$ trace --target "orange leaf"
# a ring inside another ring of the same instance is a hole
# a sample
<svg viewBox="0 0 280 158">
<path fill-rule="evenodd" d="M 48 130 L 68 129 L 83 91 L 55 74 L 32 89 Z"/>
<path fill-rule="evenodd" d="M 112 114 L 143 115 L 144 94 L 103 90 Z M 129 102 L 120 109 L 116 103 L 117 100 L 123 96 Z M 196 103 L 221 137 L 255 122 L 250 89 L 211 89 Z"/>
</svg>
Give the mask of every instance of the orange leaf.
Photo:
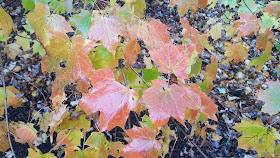
<svg viewBox="0 0 280 158">
<path fill-rule="evenodd" d="M 225 63 L 230 61 L 233 60 L 234 60 L 235 63 L 243 62 L 244 60 L 244 58 L 248 58 L 248 49 L 246 45 L 245 46 L 241 43 L 235 43 L 237 44 L 233 44 L 225 47 L 226 50 L 225 55 L 225 57 L 227 57 L 227 59 L 221 63 Z"/>
<path fill-rule="evenodd" d="M 128 145 L 124 146 L 122 153 L 123 153 L 122 157 L 144 158 L 142 157 L 149 158 L 153 158 L 157 157 L 161 155 L 161 145 L 159 141 L 155 140 L 155 137 L 157 133 L 158 132 L 151 130 L 146 124 L 143 128 L 134 126 L 132 129 L 127 130 L 127 135 L 133 140 Z"/>
<path fill-rule="evenodd" d="M 16 97 L 17 94 L 21 94 L 17 89 L 11 86 L 7 86 L 6 88 L 7 100 L 7 106 L 13 106 L 14 108 L 22 106 L 21 103 L 20 99 L 17 95 Z M 1 117 L 4 113 L 5 103 L 4 88 L 2 87 L 0 87 L 0 115 Z"/>
<path fill-rule="evenodd" d="M 159 71 L 169 74 L 173 73 L 179 78 L 189 79 L 188 78 L 188 74 L 187 76 L 186 69 L 188 68 L 189 64 L 188 62 L 189 58 L 189 54 L 193 52 L 195 45 L 187 45 L 189 46 L 187 51 L 188 52 L 184 51 L 184 47 L 181 45 L 175 45 L 171 43 L 170 43 L 160 46 L 162 47 L 158 50 L 152 50 L 149 52 L 153 61 L 159 66 Z"/>
<path fill-rule="evenodd" d="M 101 16 L 97 17 L 96 18 L 93 25 L 91 27 L 89 31 L 89 39 L 96 40 L 94 41 L 101 40 L 103 45 L 103 46 L 109 50 L 113 56 L 115 55 L 117 44 L 118 46 L 118 36 L 123 34 L 122 33 L 120 28 L 121 28 L 123 24 L 121 20 L 121 19 L 118 18 L 113 16 L 109 17 L 102 16 L 100 17 Z"/>
<path fill-rule="evenodd" d="M 133 65 L 137 59 L 137 54 L 140 53 L 141 49 L 140 50 L 140 46 L 137 41 L 137 38 L 134 38 L 133 40 L 128 43 L 128 44 L 124 46 L 124 50 L 123 48 L 125 58 L 125 62 L 129 67 Z"/>
<path fill-rule="evenodd" d="M 106 130 L 111 131 L 114 127 L 119 126 L 123 128 L 125 124 L 128 117 L 130 111 L 136 107 L 136 101 L 138 98 L 137 92 L 124 86 L 117 82 L 113 80 L 115 78 L 102 78 L 104 76 L 108 76 L 113 77 L 113 73 L 112 70 L 108 70 L 109 68 L 101 69 L 95 71 L 93 76 L 91 77 L 92 85 L 96 85 L 96 83 L 100 84 L 90 90 L 88 94 L 83 95 L 83 97 L 80 101 L 80 107 L 85 111 L 87 115 L 89 115 L 97 111 L 100 111 L 100 115 L 99 119 L 100 123 L 100 132 Z M 98 76 L 100 73 L 102 77 Z"/>
<path fill-rule="evenodd" d="M 195 108 L 195 106 L 192 102 L 192 98 L 186 97 L 185 92 L 186 94 L 185 89 L 173 83 L 170 87 L 165 81 L 157 79 L 156 80 L 152 80 L 153 86 L 143 92 L 143 100 L 146 104 L 148 109 L 149 109 L 150 118 L 153 123 L 153 125 L 154 129 L 158 130 L 162 127 L 167 124 L 170 117 L 172 116 L 184 125 L 185 113 L 186 107 L 193 108 Z"/>
<path fill-rule="evenodd" d="M 240 32 L 239 31 L 238 37 L 245 36 L 249 36 L 253 34 L 256 34 L 260 28 L 260 26 L 258 22 L 257 16 L 256 15 L 252 15 L 247 13 L 240 13 L 240 20 L 236 21 L 238 23 L 244 23 L 242 24 L 237 28 Z"/>
</svg>

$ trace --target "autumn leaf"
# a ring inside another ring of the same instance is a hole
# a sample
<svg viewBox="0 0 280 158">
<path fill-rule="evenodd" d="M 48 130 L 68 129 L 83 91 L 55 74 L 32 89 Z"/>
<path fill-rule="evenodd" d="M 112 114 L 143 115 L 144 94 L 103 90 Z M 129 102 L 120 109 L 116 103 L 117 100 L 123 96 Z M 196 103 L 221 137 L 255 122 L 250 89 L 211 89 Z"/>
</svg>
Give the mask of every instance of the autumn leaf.
<svg viewBox="0 0 280 158">
<path fill-rule="evenodd" d="M 240 31 L 238 35 L 238 37 L 244 36 L 248 36 L 247 37 L 253 34 L 257 34 L 257 33 L 260 28 L 260 24 L 259 26 L 258 20 L 256 15 L 252 15 L 245 13 L 240 13 L 240 20 L 236 21 L 236 23 L 240 23 L 240 25 L 237 29 Z"/>
<path fill-rule="evenodd" d="M 137 38 L 134 38 L 134 39 L 129 42 L 129 43 L 124 46 L 123 50 L 124 52 L 125 62 L 129 67 L 133 65 L 137 59 L 138 56 L 136 56 L 140 53 L 141 49 L 140 46 L 137 41 Z"/>
<path fill-rule="evenodd" d="M 11 128 L 10 127 L 11 132 L 15 134 L 15 135 L 19 137 L 15 137 L 15 141 L 21 143 L 31 143 L 33 146 L 33 142 L 36 140 L 37 136 L 37 131 L 33 126 L 35 125 L 32 123 L 25 123 L 20 121 L 18 122 L 13 122 L 10 124 Z M 26 142 L 27 139 L 28 142 Z M 22 138 L 24 139 L 21 139 Z"/>
<path fill-rule="evenodd" d="M 271 53 L 272 47 L 273 46 L 271 42 L 267 42 L 269 43 L 265 45 L 267 46 L 265 46 L 266 48 L 260 56 L 253 58 L 251 60 L 248 66 L 253 66 L 253 65 L 257 66 L 255 68 L 256 71 L 258 71 L 262 70 L 264 64 L 269 61 L 272 55 Z"/>
<path fill-rule="evenodd" d="M 117 44 L 118 46 L 118 36 L 121 35 L 122 35 L 121 28 L 123 24 L 119 18 L 114 16 L 107 17 L 105 16 L 100 16 L 96 15 L 96 17 L 94 23 L 91 27 L 89 31 L 89 39 L 96 40 L 94 41 L 101 40 L 103 45 L 103 46 L 109 50 L 113 56 L 115 55 Z"/>
<path fill-rule="evenodd" d="M 238 138 L 238 147 L 243 149 L 248 150 L 255 148 L 258 153 L 259 158 L 265 154 L 270 153 L 270 154 L 274 153 L 275 145 L 275 140 L 280 140 L 280 135 L 274 127 L 268 127 L 264 126 L 264 125 L 258 117 L 256 121 L 252 120 L 245 119 L 241 119 L 241 123 L 236 124 L 233 128 L 239 132 L 242 133 L 242 136 Z"/>
<path fill-rule="evenodd" d="M 22 106 L 21 104 L 20 97 L 16 96 L 21 94 L 17 89 L 11 86 L 7 86 L 6 88 L 7 100 L 7 106 L 13 106 L 15 108 Z M 4 88 L 2 87 L 0 87 L 0 116 L 2 116 L 4 114 L 5 104 Z"/>
<path fill-rule="evenodd" d="M 171 43 L 163 45 L 162 46 L 159 50 L 152 50 L 148 53 L 150 54 L 152 59 L 159 67 L 159 71 L 165 73 L 170 74 L 174 73 L 178 78 L 183 78 L 187 79 L 188 77 L 186 70 L 189 66 L 188 62 L 189 58 L 189 55 L 193 52 L 195 45 L 188 45 L 188 49 L 185 51 L 183 46 L 181 45 L 175 45 Z"/>
<path fill-rule="evenodd" d="M 0 147 L 0 152 L 6 152 L 6 149 L 7 151 L 10 147 L 9 141 L 7 135 L 7 133 L 6 122 L 2 121 L 0 123 L 0 140 L 1 138 Z"/>
<path fill-rule="evenodd" d="M 268 85 L 268 89 L 267 90 L 263 90 L 259 91 L 257 95 L 259 100 L 260 100 L 266 103 L 264 105 L 262 108 L 262 111 L 270 114 L 271 115 L 277 114 L 280 110 L 280 104 L 279 99 L 280 101 L 279 90 L 280 86 L 279 82 L 272 81 L 268 81 L 266 84 Z"/>
<path fill-rule="evenodd" d="M 75 146 L 80 146 L 81 142 L 81 140 L 84 136 L 82 132 L 78 130 L 74 130 L 73 129 L 69 130 L 65 130 L 61 131 L 57 134 L 57 143 L 61 145 L 65 145 L 68 147 L 66 148 L 71 148 Z"/>
<path fill-rule="evenodd" d="M 84 38 L 88 38 L 89 34 L 89 31 L 92 24 L 91 16 L 89 11 L 85 10 L 84 11 L 82 16 L 82 13 L 74 15 L 70 19 L 70 25 L 74 27 L 77 27 L 79 23 L 79 27 L 75 29 L 78 29 L 77 34 L 80 35 L 81 33 Z M 82 17 L 81 21 L 80 22 L 81 15 Z"/>
<path fill-rule="evenodd" d="M 86 132 L 90 127 L 90 120 L 89 122 L 86 118 L 86 115 L 84 114 L 82 114 L 78 116 L 75 116 L 78 114 L 70 116 L 64 118 L 62 122 L 60 124 L 60 129 L 63 130 L 70 129 L 74 127 L 75 127 L 76 130 L 82 130 L 83 134 L 87 133 Z"/>
<path fill-rule="evenodd" d="M 149 127 L 145 126 L 143 128 L 134 126 L 132 129 L 127 130 L 127 134 L 132 140 L 129 144 L 123 147 L 123 157 L 128 157 L 141 158 L 143 157 L 148 158 L 152 158 L 157 157 L 161 155 L 161 145 L 159 141 L 155 140 L 155 135 L 156 137 L 157 132 L 150 129 Z"/>
<path fill-rule="evenodd" d="M 178 5 L 178 12 L 180 16 L 182 16 L 187 13 L 188 13 L 188 9 L 192 9 L 192 13 L 194 13 L 198 7 L 202 7 L 200 8 L 203 9 L 207 6 L 207 0 L 171 0 L 169 6 L 170 6 Z"/>
<path fill-rule="evenodd" d="M 195 108 L 191 108 L 192 111 L 190 116 L 188 116 L 186 115 L 189 120 L 195 120 L 199 113 L 203 113 L 206 117 L 213 120 L 217 120 L 217 118 L 215 115 L 218 110 L 217 105 L 215 105 L 211 98 L 206 95 L 197 85 L 193 84 L 191 84 L 188 86 L 180 84 L 185 90 L 186 97 L 191 98 L 188 100 L 190 100 L 193 106 L 195 106 Z"/>
<path fill-rule="evenodd" d="M 50 16 L 50 12 L 49 7 L 47 4 L 45 4 L 35 1 L 35 7 L 34 11 L 29 13 L 26 15 L 30 24 L 34 30 L 36 34 L 36 36 L 43 45 L 46 46 L 50 43 L 49 38 L 47 33 L 50 31 L 56 32 L 60 32 L 62 34 L 68 32 L 72 32 L 73 30 L 66 20 L 65 19 L 65 18 L 59 15 L 55 15 Z"/>
<path fill-rule="evenodd" d="M 221 38 L 221 34 L 223 27 L 222 28 L 222 23 L 218 23 L 216 24 L 213 26 L 212 26 L 210 31 L 206 33 L 208 34 L 207 35 L 212 37 L 212 39 L 217 40 L 219 38 Z"/>
<path fill-rule="evenodd" d="M 280 15 L 280 3 L 275 1 L 270 1 L 272 2 L 269 2 L 268 6 L 263 9 L 263 11 L 264 11 L 270 14 L 271 15 L 276 14 L 276 17 L 279 17 Z"/>
<path fill-rule="evenodd" d="M 224 56 L 228 58 L 221 63 L 226 63 L 232 60 L 234 60 L 235 63 L 243 62 L 244 60 L 244 58 L 248 58 L 248 46 L 244 45 L 246 44 L 239 43 L 235 43 L 237 44 L 232 44 L 225 47 L 226 51 Z"/>
<path fill-rule="evenodd" d="M 185 89 L 173 83 L 170 87 L 165 81 L 157 79 L 152 81 L 153 85 L 153 86 L 148 89 L 144 91 L 144 93 L 142 97 L 144 102 L 145 102 L 148 109 L 149 109 L 150 119 L 152 120 L 154 129 L 158 130 L 165 125 L 166 125 L 170 117 L 172 116 L 184 125 L 185 113 L 185 111 L 186 107 L 193 108 L 195 108 L 195 104 L 191 104 L 190 98 L 189 97 L 185 97 L 186 91 L 185 93 Z"/>
<path fill-rule="evenodd" d="M 55 158 L 57 157 L 52 154 L 54 153 L 48 153 L 42 154 L 42 153 L 38 148 L 32 149 L 33 148 L 28 148 L 28 154 L 27 158 L 36 158 L 34 157 L 41 158 Z"/>
<path fill-rule="evenodd" d="M 6 13 L 4 9 L 0 6 L 0 30 L 2 30 L 2 32 L 5 38 L 8 38 L 10 34 L 12 31 L 13 29 L 16 33 L 17 30 L 10 15 Z"/>
<path fill-rule="evenodd" d="M 170 36 L 167 30 L 169 28 L 168 27 L 159 21 L 155 19 L 152 19 L 148 24 L 137 19 L 133 19 L 129 21 L 127 27 L 128 34 L 127 36 L 131 39 L 138 37 L 142 39 L 146 45 L 148 49 L 152 50 L 155 49 L 160 49 L 161 47 L 161 45 L 168 43 L 171 41 Z"/>
<path fill-rule="evenodd" d="M 145 0 L 125 0 L 125 1 L 130 7 L 133 11 L 136 16 L 140 18 L 143 18 L 144 14 L 144 12 L 146 9 L 146 5 Z"/>
<path fill-rule="evenodd" d="M 99 119 L 100 123 L 100 131 L 108 130 L 109 131 L 113 129 L 114 127 L 119 126 L 123 128 L 128 117 L 130 111 L 136 107 L 136 102 L 138 98 L 138 94 L 135 91 L 124 86 L 114 80 L 113 73 L 108 67 L 104 69 L 96 70 L 91 78 L 92 83 L 93 87 L 87 94 L 83 95 L 79 105 L 86 113 L 88 115 L 100 110 L 100 115 Z M 109 78 L 105 77 L 108 76 Z"/>
<path fill-rule="evenodd" d="M 198 84 L 202 91 L 206 93 L 208 95 L 213 88 L 213 84 L 212 81 L 216 80 L 216 77 L 218 65 L 218 61 L 215 56 L 212 56 L 211 59 L 211 64 L 209 64 L 206 68 L 206 77 L 205 77 L 203 82 L 198 83 Z"/>
<path fill-rule="evenodd" d="M 199 34 L 197 29 L 191 27 L 187 19 L 183 18 L 181 18 L 180 21 L 183 27 L 183 44 L 187 45 L 188 44 L 195 44 L 196 46 L 196 50 L 200 53 L 202 53 L 202 50 L 205 48 L 210 50 L 214 50 L 213 46 L 212 46 L 208 44 L 207 36 L 206 34 L 202 35 Z"/>
<path fill-rule="evenodd" d="M 238 10 L 239 13 L 245 13 L 252 14 L 252 15 L 257 11 L 260 6 L 259 4 L 255 4 L 257 3 L 253 0 L 243 0 L 239 3 L 241 4 Z"/>
<path fill-rule="evenodd" d="M 111 142 L 108 141 L 103 133 L 93 132 L 88 138 L 85 143 L 85 145 L 87 145 L 91 147 L 94 147 L 99 156 L 104 157 L 108 157 L 109 153 L 110 145 L 111 147 Z"/>
</svg>

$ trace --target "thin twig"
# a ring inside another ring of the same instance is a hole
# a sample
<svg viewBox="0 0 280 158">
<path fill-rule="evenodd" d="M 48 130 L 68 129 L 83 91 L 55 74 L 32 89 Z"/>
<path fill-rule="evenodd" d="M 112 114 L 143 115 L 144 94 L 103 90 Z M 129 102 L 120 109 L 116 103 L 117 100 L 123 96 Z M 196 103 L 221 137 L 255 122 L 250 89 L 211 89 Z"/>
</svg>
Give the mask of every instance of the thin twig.
<svg viewBox="0 0 280 158">
<path fill-rule="evenodd" d="M 11 141 L 9 126 L 8 114 L 7 107 L 7 98 L 6 87 L 5 83 L 4 68 L 3 70 L 4 65 L 2 61 L 2 53 L 0 53 L 0 59 L 1 69 L 2 79 L 2 83 L 4 91 L 5 103 L 5 116 L 7 131 L 8 138 L 11 150 L 12 154 L 13 152 L 13 156 L 14 158 L 16 157 L 14 151 Z"/>
<path fill-rule="evenodd" d="M 174 123 L 182 132 L 187 138 L 190 142 L 191 143 L 193 144 L 202 155 L 204 158 L 208 158 L 201 150 L 194 142 L 190 140 L 188 135 L 177 123 L 174 118 L 171 117 L 171 119 Z"/>
<path fill-rule="evenodd" d="M 30 146 L 31 147 L 35 146 L 32 144 L 32 143 L 25 139 L 19 136 L 18 136 L 15 134 L 11 132 L 9 133 L 11 134 L 15 137 L 19 137 L 18 138 L 23 140 L 27 142 Z"/>
<path fill-rule="evenodd" d="M 79 27 L 80 24 L 85 10 L 86 8 L 86 6 L 88 2 L 88 0 L 86 0 L 86 2 L 83 9 L 81 16 L 79 20 L 79 22 L 76 28 L 74 35 L 75 36 Z"/>
<path fill-rule="evenodd" d="M 59 7 L 68 1 L 69 0 L 66 0 L 57 7 L 55 9 L 52 13 L 51 16 L 54 14 Z"/>
<path fill-rule="evenodd" d="M 134 71 L 143 82 L 150 88 L 150 86 L 140 74 L 131 66 L 130 68 Z"/>
<path fill-rule="evenodd" d="M 248 6 L 245 1 L 246 0 L 243 0 L 244 3 L 248 10 L 253 14 L 254 14 L 250 8 Z"/>
<path fill-rule="evenodd" d="M 123 77 L 125 84 L 126 87 L 127 85 L 127 81 L 124 73 L 123 66 L 121 66 L 121 69 Z"/>
</svg>

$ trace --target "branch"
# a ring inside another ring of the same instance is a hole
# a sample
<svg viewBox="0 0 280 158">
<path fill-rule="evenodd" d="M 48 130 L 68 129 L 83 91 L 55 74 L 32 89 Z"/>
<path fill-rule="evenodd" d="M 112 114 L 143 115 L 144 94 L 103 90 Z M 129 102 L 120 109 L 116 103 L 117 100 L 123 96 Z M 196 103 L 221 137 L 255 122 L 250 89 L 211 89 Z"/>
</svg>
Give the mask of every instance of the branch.
<svg viewBox="0 0 280 158">
<path fill-rule="evenodd" d="M 5 79 L 4 68 L 3 70 L 4 65 L 2 61 L 2 53 L 0 53 L 0 58 L 1 70 L 2 80 L 4 92 L 5 102 L 5 115 L 6 125 L 8 138 L 11 150 L 12 154 L 13 152 L 13 156 L 14 158 L 16 157 L 14 151 L 11 141 L 9 126 L 8 116 L 7 105 L 7 95 L 6 90 Z"/>
<path fill-rule="evenodd" d="M 150 88 L 149 84 L 145 81 L 143 77 L 131 66 L 130 68 L 137 74 L 140 79 L 141 77 L 141 79 L 148 87 L 149 88 Z"/>
</svg>

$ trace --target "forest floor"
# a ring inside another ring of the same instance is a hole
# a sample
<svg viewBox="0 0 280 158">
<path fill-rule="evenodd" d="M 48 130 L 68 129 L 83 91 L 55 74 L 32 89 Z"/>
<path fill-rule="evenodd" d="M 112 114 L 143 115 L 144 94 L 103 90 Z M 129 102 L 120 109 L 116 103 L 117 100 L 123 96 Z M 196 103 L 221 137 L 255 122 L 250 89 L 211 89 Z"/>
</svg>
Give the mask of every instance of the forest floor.
<svg viewBox="0 0 280 158">
<path fill-rule="evenodd" d="M 195 145 L 186 138 L 185 133 L 190 134 L 191 132 L 190 124 L 186 122 L 188 128 L 183 131 L 177 131 L 178 135 L 178 139 L 174 147 L 174 142 L 170 143 L 170 151 L 172 151 L 172 157 L 204 157 L 203 153 L 208 157 L 253 157 L 257 156 L 256 151 L 252 150 L 246 151 L 239 148 L 237 139 L 242 135 L 232 128 L 235 124 L 240 122 L 242 118 L 249 118 L 254 120 L 258 117 L 264 122 L 278 122 L 272 125 L 279 131 L 280 129 L 279 114 L 271 117 L 267 114 L 260 111 L 264 103 L 258 100 L 255 94 L 259 91 L 267 88 L 266 80 L 271 80 L 276 81 L 280 79 L 279 51 L 273 48 L 272 58 L 264 66 L 263 70 L 258 72 L 252 67 L 248 67 L 247 61 L 236 64 L 219 64 L 217 74 L 217 78 L 213 83 L 214 87 L 209 95 L 217 106 L 219 111 L 216 114 L 218 121 L 213 121 L 209 120 L 209 124 L 218 126 L 214 132 L 209 130 L 204 145 L 200 146 L 202 139 L 196 137 L 191 140 Z M 34 54 L 25 51 L 25 54 L 16 58 L 14 61 L 8 58 L 4 54 L 3 59 L 5 70 L 5 80 L 6 86 L 13 86 L 23 94 L 22 98 L 26 100 L 22 107 L 15 108 L 11 107 L 8 108 L 8 115 L 9 121 L 14 121 L 31 122 L 36 124 L 39 121 L 31 117 L 34 109 L 37 111 L 43 107 L 42 111 L 46 111 L 50 108 L 52 103 L 50 99 L 52 82 L 55 78 L 55 74 L 49 74 L 42 72 L 40 62 L 42 58 L 38 53 Z M 157 1 L 151 0 L 146 0 L 147 8 L 145 14 L 146 18 L 154 18 L 159 20 L 170 28 L 169 32 L 174 43 L 182 43 L 182 27 L 180 23 L 180 17 L 178 13 L 174 12 L 174 8 L 168 7 L 170 1 L 166 0 Z M 219 1 L 214 8 L 202 10 L 198 10 L 196 14 L 186 14 L 184 17 L 188 19 L 192 27 L 196 28 L 199 32 L 204 33 L 211 29 L 211 25 L 205 25 L 211 19 L 215 19 L 221 22 L 225 21 L 223 16 L 227 10 L 233 14 L 237 14 L 237 6 L 235 10 L 219 4 Z M 11 15 L 18 30 L 23 30 L 23 22 L 27 19 L 24 16 L 24 10 L 21 5 L 21 0 L 6 1 L 0 0 L 0 5 Z M 214 40 L 209 39 L 210 43 L 215 49 L 215 56 L 220 62 L 225 52 L 220 42 L 230 40 L 222 33 L 221 39 Z M 77 98 L 81 98 L 81 94 L 75 90 L 75 86 L 69 85 L 65 90 L 68 99 L 65 104 L 73 107 Z M 27 143 L 23 144 L 12 141 L 17 157 L 27 157 L 29 145 Z M 249 52 L 249 58 L 255 57 L 254 48 L 256 44 L 256 36 L 242 38 L 251 48 Z M 122 141 L 121 129 L 117 127 L 111 131 L 104 134 L 109 138 Z M 49 152 L 53 145 L 49 137 L 45 142 L 36 147 L 43 153 Z M 202 59 L 202 70 L 206 69 L 207 63 L 210 63 L 211 54 L 207 51 L 203 51 L 204 54 L 199 57 Z M 130 115 L 131 121 L 131 125 L 137 125 L 135 116 L 132 111 Z M 177 125 L 172 120 L 168 124 L 171 129 L 177 130 Z M 275 39 L 279 39 L 279 30 L 274 30 Z M 13 34 L 7 43 L 15 41 L 16 34 Z M 64 155 L 59 151 L 55 150 L 51 152 L 58 156 Z M 1 55 L 4 49 L 4 43 L 0 42 Z M 198 77 L 191 80 L 195 83 L 202 80 Z M 75 2 L 78 9 L 84 7 Z M 6 153 L 0 153 L 0 157 L 5 157 Z M 44 95 L 35 95 L 39 91 Z M 39 129 L 38 123 L 34 129 Z M 5 120 L 1 116 L 0 121 Z M 89 4 L 88 9 L 92 9 Z M 217 139 L 212 139 L 215 135 Z M 1 80 L 0 86 L 3 85 Z M 168 153 L 165 157 L 169 157 Z"/>
</svg>

